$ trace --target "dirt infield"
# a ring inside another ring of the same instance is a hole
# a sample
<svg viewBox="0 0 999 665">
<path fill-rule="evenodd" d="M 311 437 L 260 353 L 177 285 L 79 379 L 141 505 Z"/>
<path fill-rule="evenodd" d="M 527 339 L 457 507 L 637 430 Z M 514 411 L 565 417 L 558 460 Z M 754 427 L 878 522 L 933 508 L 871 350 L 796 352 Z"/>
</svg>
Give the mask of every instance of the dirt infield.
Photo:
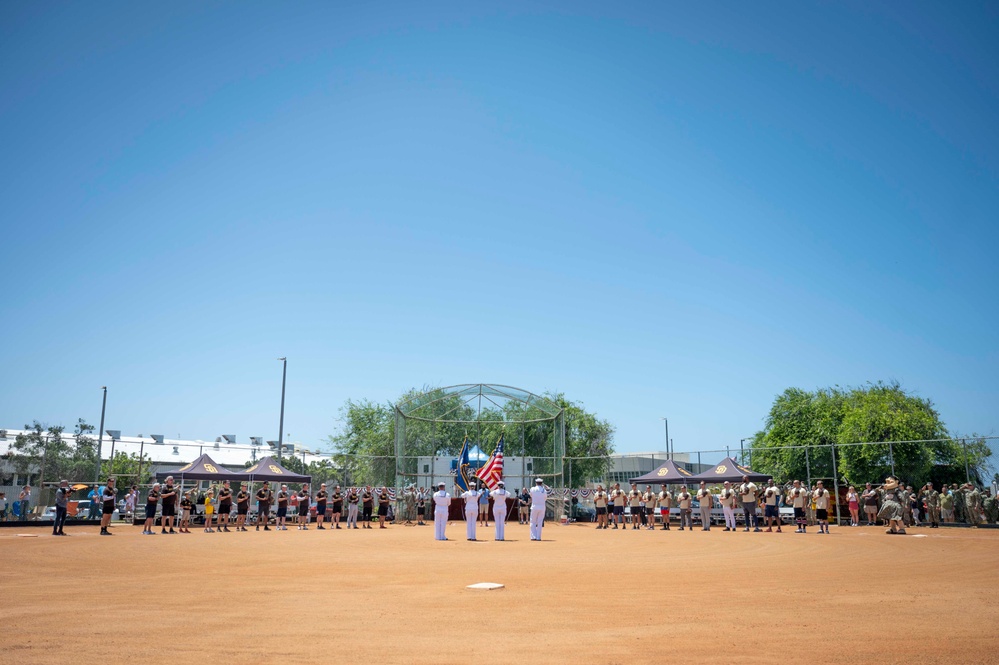
<svg viewBox="0 0 999 665">
<path fill-rule="evenodd" d="M 55 538 L 42 529 L 0 530 L 0 587 L 5 615 L 0 633 L 0 663 L 151 663 L 155 661 L 258 663 L 511 663 L 529 659 L 535 663 L 754 663 L 758 662 L 981 663 L 999 662 L 995 600 L 999 589 L 999 530 L 914 529 L 923 538 L 887 536 L 878 528 L 834 528 L 831 535 L 785 533 L 599 531 L 588 525 L 546 525 L 542 543 L 528 541 L 527 526 L 508 525 L 506 542 L 494 542 L 489 528 L 484 542 L 466 542 L 463 524 L 451 523 L 448 542 L 433 541 L 433 526 L 349 531 L 301 531 L 141 536 L 141 527 L 114 526 L 115 537 L 97 537 L 97 527 L 71 528 L 73 537 Z M 500 581 L 503 591 L 469 591 L 466 584 Z"/>
</svg>

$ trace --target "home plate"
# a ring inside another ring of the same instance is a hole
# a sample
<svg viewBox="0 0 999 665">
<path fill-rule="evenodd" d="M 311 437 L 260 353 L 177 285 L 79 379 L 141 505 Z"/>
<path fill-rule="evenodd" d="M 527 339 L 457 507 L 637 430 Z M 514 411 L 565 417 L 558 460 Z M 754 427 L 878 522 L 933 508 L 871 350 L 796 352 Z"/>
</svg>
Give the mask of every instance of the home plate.
<svg viewBox="0 0 999 665">
<path fill-rule="evenodd" d="M 925 538 L 928 536 L 925 534 L 915 534 L 911 537 L 918 538 Z"/>
<path fill-rule="evenodd" d="M 492 590 L 505 588 L 503 584 L 488 582 L 483 582 L 470 585 L 466 587 L 467 589 L 480 590 Z"/>
<path fill-rule="evenodd" d="M 17 534 L 16 533 L 17 537 L 21 537 L 34 538 L 39 536 L 36 534 Z"/>
</svg>

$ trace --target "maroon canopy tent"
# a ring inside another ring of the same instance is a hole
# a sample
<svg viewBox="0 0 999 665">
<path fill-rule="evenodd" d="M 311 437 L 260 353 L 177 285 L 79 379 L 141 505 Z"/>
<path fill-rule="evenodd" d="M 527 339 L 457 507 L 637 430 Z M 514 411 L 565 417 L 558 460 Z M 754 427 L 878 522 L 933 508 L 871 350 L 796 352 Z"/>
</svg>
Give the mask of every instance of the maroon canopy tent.
<svg viewBox="0 0 999 665">
<path fill-rule="evenodd" d="M 668 460 L 657 468 L 650 472 L 641 476 L 631 479 L 630 483 L 639 484 L 686 484 L 692 476 L 691 472 L 679 466 L 673 460 Z"/>
<path fill-rule="evenodd" d="M 748 477 L 751 482 L 763 482 L 773 477 L 768 474 L 757 473 L 746 467 L 738 464 L 734 458 L 728 456 L 712 468 L 702 473 L 690 476 L 688 480 L 695 482 L 704 481 L 708 483 L 741 482 L 744 475 Z"/>
<path fill-rule="evenodd" d="M 239 481 L 248 479 L 247 473 L 233 473 L 213 460 L 206 452 L 190 463 L 177 469 L 157 472 L 156 477 L 160 481 L 172 475 L 178 481 L 192 480 L 197 481 L 205 480 L 214 481 Z"/>
</svg>

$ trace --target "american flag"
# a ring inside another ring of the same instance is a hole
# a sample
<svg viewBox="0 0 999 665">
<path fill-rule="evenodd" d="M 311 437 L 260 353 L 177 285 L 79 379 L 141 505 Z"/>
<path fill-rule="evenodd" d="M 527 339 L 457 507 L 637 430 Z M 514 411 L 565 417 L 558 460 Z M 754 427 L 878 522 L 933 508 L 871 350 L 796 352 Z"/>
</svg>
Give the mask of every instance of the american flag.
<svg viewBox="0 0 999 665">
<path fill-rule="evenodd" d="M 503 479 L 503 458 L 504 436 L 501 435 L 495 449 L 490 457 L 485 464 L 475 474 L 485 485 L 491 489 L 496 489 L 499 481 Z"/>
</svg>

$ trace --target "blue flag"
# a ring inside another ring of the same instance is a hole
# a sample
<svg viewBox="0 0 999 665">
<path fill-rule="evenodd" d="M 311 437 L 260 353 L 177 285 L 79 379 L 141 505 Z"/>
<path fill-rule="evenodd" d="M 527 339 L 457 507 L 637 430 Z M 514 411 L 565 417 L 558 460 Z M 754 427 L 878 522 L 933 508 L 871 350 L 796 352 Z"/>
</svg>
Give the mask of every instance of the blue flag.
<svg viewBox="0 0 999 665">
<path fill-rule="evenodd" d="M 470 470 L 468 443 L 468 438 L 466 433 L 461 451 L 457 460 L 456 479 L 457 486 L 464 492 L 468 491 L 469 487 L 469 468 Z"/>
</svg>

